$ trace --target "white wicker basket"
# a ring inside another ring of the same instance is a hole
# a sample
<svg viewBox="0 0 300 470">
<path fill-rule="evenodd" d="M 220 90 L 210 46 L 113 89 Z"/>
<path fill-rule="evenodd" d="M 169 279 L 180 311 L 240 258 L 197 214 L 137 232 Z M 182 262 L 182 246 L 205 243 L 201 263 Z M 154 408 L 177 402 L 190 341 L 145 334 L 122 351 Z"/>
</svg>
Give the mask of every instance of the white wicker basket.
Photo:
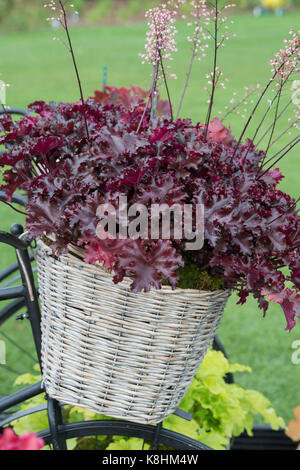
<svg viewBox="0 0 300 470">
<path fill-rule="evenodd" d="M 52 257 L 46 245 L 39 243 L 37 255 L 39 290 L 42 310 L 42 349 L 43 383 L 48 395 L 66 404 L 76 405 L 108 416 L 141 423 L 160 423 L 176 410 L 192 380 L 214 336 L 231 291 L 204 292 L 195 290 L 173 290 L 168 287 L 146 293 L 133 294 L 130 290 L 130 281 L 126 279 L 122 283 L 115 285 L 112 280 L 112 275 L 96 265 L 85 264 L 81 258 L 79 250 L 57 258 Z"/>
</svg>

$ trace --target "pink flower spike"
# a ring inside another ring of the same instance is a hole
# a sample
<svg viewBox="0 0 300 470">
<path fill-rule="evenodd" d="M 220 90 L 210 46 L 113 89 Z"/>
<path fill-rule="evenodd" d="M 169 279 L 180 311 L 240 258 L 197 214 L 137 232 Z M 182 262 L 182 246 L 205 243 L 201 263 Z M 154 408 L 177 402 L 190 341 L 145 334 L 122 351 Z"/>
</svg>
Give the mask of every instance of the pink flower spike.
<svg viewBox="0 0 300 470">
<path fill-rule="evenodd" d="M 146 54 L 138 54 L 143 58 L 145 62 L 154 65 L 160 60 L 160 56 L 163 59 L 172 60 L 172 53 L 177 51 L 176 44 L 174 37 L 177 32 L 175 25 L 175 12 L 168 9 L 164 3 L 160 7 L 156 7 L 147 11 L 146 16 L 148 23 L 149 29 L 147 33 L 146 46 L 145 44 Z"/>
</svg>

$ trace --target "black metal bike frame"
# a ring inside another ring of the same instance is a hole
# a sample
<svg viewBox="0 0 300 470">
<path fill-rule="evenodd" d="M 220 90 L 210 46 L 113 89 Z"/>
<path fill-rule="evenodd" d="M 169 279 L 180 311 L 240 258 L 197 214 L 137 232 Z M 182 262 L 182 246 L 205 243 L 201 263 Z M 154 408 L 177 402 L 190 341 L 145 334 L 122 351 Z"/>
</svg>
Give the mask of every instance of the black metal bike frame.
<svg viewBox="0 0 300 470">
<path fill-rule="evenodd" d="M 39 363 L 42 371 L 41 354 L 41 330 L 40 326 L 41 318 L 37 292 L 35 286 L 30 257 L 28 252 L 29 244 L 29 240 L 20 238 L 23 233 L 23 228 L 19 225 L 14 225 L 11 230 L 14 233 L 9 233 L 0 231 L 0 242 L 9 245 L 15 249 L 22 284 L 21 286 L 5 288 L 0 289 L 0 300 L 15 299 L 19 299 L 26 306 L 33 336 L 36 351 Z M 66 449 L 65 441 L 59 437 L 56 431 L 58 425 L 62 425 L 62 414 L 60 405 L 56 400 L 48 399 L 48 416 L 50 429 L 53 435 L 53 445 L 54 449 Z M 0 399 L 0 412 L 5 411 L 39 394 L 43 391 L 41 382 L 26 388 L 11 395 Z M 12 415 L 11 420 L 15 419 Z"/>
<path fill-rule="evenodd" d="M 0 231 L 0 243 L 4 243 L 9 245 L 14 248 L 17 256 L 17 264 L 20 274 L 22 285 L 15 287 L 8 287 L 0 289 L 0 300 L 15 299 L 13 303 L 8 306 L 6 313 L 8 316 L 12 311 L 17 310 L 17 306 L 26 306 L 30 323 L 36 350 L 41 369 L 42 371 L 41 354 L 41 330 L 40 325 L 41 317 L 38 299 L 38 295 L 35 286 L 31 263 L 31 259 L 28 252 L 29 242 L 26 238 L 22 237 L 23 229 L 21 225 L 14 225 L 11 230 L 13 233 L 8 233 Z M 66 444 L 65 439 L 67 434 L 61 433 L 60 430 L 63 424 L 62 415 L 62 407 L 63 405 L 45 395 L 48 404 L 18 413 L 12 416 L 6 417 L 0 422 L 0 427 L 10 423 L 16 419 L 41 410 L 48 410 L 49 430 L 51 438 L 51 442 L 54 450 L 66 450 Z M 8 396 L 0 399 L 0 413 L 4 412 L 22 403 L 27 400 L 44 392 L 42 382 L 38 382 Z M 162 425 L 160 424 L 155 427 L 140 427 L 151 436 L 153 435 L 153 450 L 156 449 L 160 440 L 162 429 Z M 183 410 L 177 409 L 174 414 L 186 420 L 191 420 L 192 416 Z M 125 428 L 127 429 L 129 423 L 125 422 Z M 119 429 L 123 426 L 120 424 Z M 202 448 L 199 443 L 199 448 Z"/>
<path fill-rule="evenodd" d="M 21 116 L 30 115 L 30 112 L 21 108 L 16 108 L 6 107 L 3 109 L 4 108 L 0 108 L 0 115 L 7 114 L 19 115 Z"/>
</svg>

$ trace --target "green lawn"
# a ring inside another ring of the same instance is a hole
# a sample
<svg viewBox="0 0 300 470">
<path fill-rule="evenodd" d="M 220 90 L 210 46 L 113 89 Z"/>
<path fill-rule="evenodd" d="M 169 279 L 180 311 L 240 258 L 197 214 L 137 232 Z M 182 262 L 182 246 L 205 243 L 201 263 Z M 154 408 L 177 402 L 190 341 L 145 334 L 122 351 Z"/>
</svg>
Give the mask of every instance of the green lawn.
<svg viewBox="0 0 300 470">
<path fill-rule="evenodd" d="M 287 420 L 291 418 L 293 407 L 300 404 L 300 366 L 291 363 L 292 342 L 300 337 L 300 324 L 290 333 L 286 332 L 283 313 L 278 306 L 272 304 L 265 319 L 251 298 L 244 307 L 236 306 L 236 298 L 232 297 L 227 307 L 219 332 L 221 338 L 232 361 L 249 365 L 254 369 L 252 374 L 242 374 L 236 378 L 239 383 L 250 388 L 256 388 L 270 398 L 278 412 Z M 60 33 L 45 30 L 27 34 L 0 36 L 0 71 L 4 80 L 11 84 L 8 93 L 8 105 L 24 107 L 31 102 L 39 99 L 60 101 L 78 100 L 78 92 L 70 58 L 62 44 L 51 39 Z M 91 95 L 101 84 L 103 66 L 108 66 L 108 83 L 119 87 L 135 84 L 145 88 L 150 87 L 151 71 L 141 64 L 138 53 L 143 51 L 145 25 L 110 26 L 98 28 L 79 28 L 71 32 L 84 88 L 85 96 Z M 264 82 L 270 75 L 269 60 L 280 47 L 290 28 L 297 28 L 300 20 L 300 12 L 294 12 L 281 17 L 267 17 L 255 18 L 249 15 L 236 15 L 232 31 L 237 33 L 237 38 L 230 40 L 222 51 L 221 65 L 229 79 L 227 89 L 217 94 L 214 115 L 218 116 L 218 111 L 223 111 L 235 91 L 243 90 L 244 86 Z M 204 76 L 210 61 L 196 64 L 182 113 L 183 117 L 189 116 L 194 120 L 203 120 L 205 116 L 207 95 L 202 91 L 205 84 Z M 184 81 L 189 54 L 189 46 L 185 39 L 186 29 L 184 25 L 178 37 L 179 51 L 173 69 L 178 75 L 178 80 L 171 83 L 171 94 L 177 106 Z M 299 196 L 299 162 L 296 148 L 279 165 L 286 177 L 280 187 L 294 196 Z M 2 204 L 1 209 L 1 229 L 8 229 L 13 222 L 23 219 Z M 18 340 L 26 339 L 28 333 L 14 322 L 8 329 L 18 334 Z M 232 114 L 230 122 L 234 133 L 238 134 L 241 128 L 241 118 Z M 3 267 L 13 257 L 13 253 L 2 249 L 0 263 Z M 10 384 L 1 373 L 0 393 L 9 390 Z M 287 126 L 284 117 L 278 126 L 278 134 Z M 11 351 L 10 361 L 11 365 L 17 360 Z M 249 129 L 249 137 L 253 135 L 253 128 Z M 274 145 L 274 153 L 281 147 Z M 284 99 L 290 99 L 288 91 Z"/>
</svg>

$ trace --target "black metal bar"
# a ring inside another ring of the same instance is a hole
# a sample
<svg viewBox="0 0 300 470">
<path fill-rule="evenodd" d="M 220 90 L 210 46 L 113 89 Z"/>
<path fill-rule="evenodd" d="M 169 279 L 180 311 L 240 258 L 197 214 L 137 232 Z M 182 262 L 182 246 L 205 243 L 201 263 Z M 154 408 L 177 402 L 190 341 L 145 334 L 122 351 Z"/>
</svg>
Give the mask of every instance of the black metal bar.
<svg viewBox="0 0 300 470">
<path fill-rule="evenodd" d="M 14 194 L 12 197 L 11 202 L 22 206 L 25 207 L 26 203 L 27 203 L 27 199 L 26 197 L 19 194 Z M 3 191 L 0 191 L 0 201 L 7 201 L 7 199 L 5 191 L 1 190 Z"/>
<path fill-rule="evenodd" d="M 157 424 L 155 433 L 151 450 L 158 450 L 158 446 L 160 441 L 160 437 L 162 429 L 162 424 L 164 423 L 160 423 L 158 424 Z"/>
<path fill-rule="evenodd" d="M 213 349 L 217 351 L 221 351 L 224 355 L 227 359 L 228 358 L 227 354 L 223 345 L 218 336 L 217 334 L 214 338 L 213 343 Z"/>
<path fill-rule="evenodd" d="M 12 114 L 26 116 L 26 115 L 30 115 L 30 112 L 21 108 L 16 108 L 6 107 L 3 109 L 4 108 L 0 108 L 0 115 L 5 114 Z"/>
<path fill-rule="evenodd" d="M 25 290 L 23 286 L 14 286 L 16 287 L 12 287 L 0 288 L 0 301 L 3 300 L 7 300 L 19 298 L 24 298 L 25 294 Z"/>
<path fill-rule="evenodd" d="M 0 282 L 4 280 L 12 274 L 19 270 L 19 266 L 17 262 L 15 262 L 3 270 L 0 274 Z"/>
<path fill-rule="evenodd" d="M 0 243 L 4 243 L 9 245 L 13 247 L 18 250 L 26 250 L 28 247 L 28 245 L 23 241 L 13 235 L 3 231 L 0 231 Z"/>
<path fill-rule="evenodd" d="M 66 450 L 67 448 L 66 442 L 63 436 L 59 434 L 58 427 L 63 424 L 62 413 L 61 408 L 58 402 L 54 399 L 48 397 L 48 417 L 49 425 L 51 433 L 51 440 L 54 450 Z"/>
<path fill-rule="evenodd" d="M 8 277 L 18 271 L 19 271 L 19 266 L 18 262 L 14 262 L 16 263 L 13 263 L 2 271 L 0 274 L 0 282 L 5 280 Z M 31 253 L 30 255 L 30 260 L 33 261 L 34 259 L 33 255 Z M 12 280 L 8 281 L 11 282 Z M 5 287 L 4 285 L 3 287 Z"/>
<path fill-rule="evenodd" d="M 20 298 L 15 300 L 4 307 L 0 312 L 0 326 L 14 314 L 21 309 L 26 306 L 25 300 L 24 298 Z"/>
<path fill-rule="evenodd" d="M 25 292 L 25 296 L 27 308 L 37 354 L 41 369 L 42 371 L 41 354 L 41 331 L 40 327 L 41 319 L 41 315 L 38 301 L 38 297 L 34 282 L 33 271 L 32 273 L 30 258 L 27 250 L 19 251 L 21 250 L 16 250 L 16 252 L 19 264 L 22 281 Z"/>
<path fill-rule="evenodd" d="M 47 410 L 47 405 L 45 404 L 46 405 L 41 405 L 25 410 L 9 416 L 1 421 L 0 422 L 0 428 L 6 425 L 11 423 L 16 420 L 35 413 Z"/>
<path fill-rule="evenodd" d="M 104 420 L 102 421 L 89 421 L 73 423 L 69 423 L 58 427 L 58 432 L 66 439 L 70 439 L 76 437 L 83 437 L 99 435 L 122 436 L 134 437 L 144 439 L 147 441 L 153 441 L 156 430 L 154 426 L 115 420 Z M 160 439 L 160 443 L 178 450 L 212 450 L 211 448 L 200 442 L 194 440 L 184 435 L 166 429 L 162 429 Z M 46 444 L 52 443 L 51 430 L 47 429 L 38 433 L 39 437 L 43 438 Z"/>
<path fill-rule="evenodd" d="M 24 243 L 27 249 L 16 249 L 16 253 L 22 280 L 23 287 L 25 292 L 24 296 L 26 301 L 27 310 L 29 317 L 35 345 L 39 363 L 42 371 L 41 352 L 41 330 L 40 326 L 41 320 L 41 315 L 39 305 L 37 292 L 35 286 L 31 263 L 26 243 L 20 238 L 23 233 L 23 226 L 16 224 L 11 227 L 14 238 Z"/>
<path fill-rule="evenodd" d="M 172 414 L 179 417 L 190 422 L 193 418 L 192 414 L 186 411 L 179 408 Z"/>
<path fill-rule="evenodd" d="M 3 288 L 7 288 L 14 284 L 21 279 L 21 276 L 20 275 L 16 275 L 10 279 L 3 284 L 2 287 Z"/>
<path fill-rule="evenodd" d="M 0 413 L 29 399 L 38 395 L 43 392 L 42 383 L 40 380 L 39 382 L 35 383 L 6 397 L 0 398 Z"/>
</svg>

